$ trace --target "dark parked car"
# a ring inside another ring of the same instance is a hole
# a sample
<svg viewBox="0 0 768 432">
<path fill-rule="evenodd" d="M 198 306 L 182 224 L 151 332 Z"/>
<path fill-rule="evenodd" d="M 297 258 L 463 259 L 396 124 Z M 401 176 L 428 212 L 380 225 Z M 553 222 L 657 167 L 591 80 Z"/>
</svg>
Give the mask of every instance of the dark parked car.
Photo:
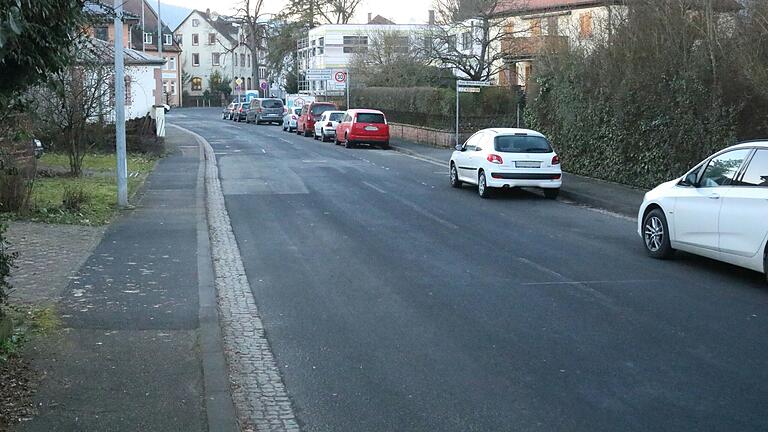
<svg viewBox="0 0 768 432">
<path fill-rule="evenodd" d="M 245 121 L 247 120 L 246 115 L 251 103 L 242 103 L 236 104 L 235 109 L 233 115 L 233 120 L 237 122 Z"/>
<path fill-rule="evenodd" d="M 266 123 L 281 124 L 286 111 L 282 99 L 270 98 L 259 98 L 251 100 L 251 106 L 247 113 L 246 122 L 254 122 L 257 124 Z"/>
</svg>

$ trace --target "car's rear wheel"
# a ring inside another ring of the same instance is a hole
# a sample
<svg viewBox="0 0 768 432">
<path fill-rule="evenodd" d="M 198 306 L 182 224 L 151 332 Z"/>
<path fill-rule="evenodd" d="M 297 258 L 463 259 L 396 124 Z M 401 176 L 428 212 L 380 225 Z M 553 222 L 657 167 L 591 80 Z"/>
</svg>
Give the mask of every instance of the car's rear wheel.
<svg viewBox="0 0 768 432">
<path fill-rule="evenodd" d="M 665 259 L 670 257 L 674 252 L 671 246 L 667 221 L 663 211 L 659 207 L 647 213 L 643 221 L 643 239 L 646 250 L 649 256 L 659 259 Z"/>
<path fill-rule="evenodd" d="M 489 198 L 491 194 L 491 189 L 487 186 L 486 177 L 484 171 L 480 171 L 478 178 L 478 193 L 481 198 Z"/>
<path fill-rule="evenodd" d="M 558 197 L 560 189 L 558 188 L 547 188 L 549 189 L 544 189 L 544 194 L 547 199 L 555 199 Z"/>
<path fill-rule="evenodd" d="M 456 164 L 451 163 L 450 168 L 450 185 L 455 188 L 459 188 L 462 186 L 462 182 L 459 180 L 458 175 L 457 169 L 455 165 Z"/>
<path fill-rule="evenodd" d="M 305 129 L 304 134 L 305 137 L 309 137 L 314 134 L 314 132 L 307 129 Z"/>
<path fill-rule="evenodd" d="M 337 135 L 336 134 L 333 138 L 334 145 L 341 145 L 341 141 L 339 140 Z"/>
<path fill-rule="evenodd" d="M 390 149 L 390 145 L 388 140 L 381 145 L 381 148 L 385 150 Z"/>
<path fill-rule="evenodd" d="M 766 249 L 764 256 L 764 274 L 766 279 L 766 283 L 768 283 L 768 246 L 767 244 Z"/>
<path fill-rule="evenodd" d="M 349 149 L 354 147 L 354 143 L 345 135 L 345 147 Z"/>
<path fill-rule="evenodd" d="M 317 134 L 315 133 L 312 134 L 314 140 L 318 140 L 319 138 Z"/>
</svg>

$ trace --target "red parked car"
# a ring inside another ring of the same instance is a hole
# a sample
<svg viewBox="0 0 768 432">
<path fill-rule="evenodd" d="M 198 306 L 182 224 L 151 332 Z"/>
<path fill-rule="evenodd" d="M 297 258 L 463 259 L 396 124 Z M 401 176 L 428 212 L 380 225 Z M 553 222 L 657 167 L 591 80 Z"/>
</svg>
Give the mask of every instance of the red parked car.
<svg viewBox="0 0 768 432">
<path fill-rule="evenodd" d="M 306 137 L 313 136 L 314 132 L 315 121 L 319 120 L 325 111 L 334 110 L 339 110 L 336 104 L 329 102 L 314 102 L 309 104 L 304 105 L 299 118 L 297 121 L 296 133 L 300 135 L 302 134 Z"/>
<path fill-rule="evenodd" d="M 385 115 L 381 111 L 366 109 L 352 109 L 347 111 L 336 129 L 335 144 L 339 145 L 344 142 L 346 148 L 353 148 L 356 144 L 365 143 L 371 145 L 377 145 L 384 149 L 388 149 L 390 137 L 389 130 Z"/>
</svg>

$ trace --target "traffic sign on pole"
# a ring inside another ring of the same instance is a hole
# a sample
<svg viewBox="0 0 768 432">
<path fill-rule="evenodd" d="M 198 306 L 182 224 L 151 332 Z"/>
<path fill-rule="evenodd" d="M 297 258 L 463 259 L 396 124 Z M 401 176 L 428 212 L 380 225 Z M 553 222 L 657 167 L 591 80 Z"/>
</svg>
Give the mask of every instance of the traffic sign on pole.
<svg viewBox="0 0 768 432">
<path fill-rule="evenodd" d="M 458 91 L 458 92 L 473 93 L 478 93 L 480 92 L 480 88 L 478 87 L 457 87 Z"/>
<path fill-rule="evenodd" d="M 329 69 L 309 69 L 306 73 L 306 79 L 309 81 L 327 81 L 332 79 L 332 71 Z"/>
</svg>

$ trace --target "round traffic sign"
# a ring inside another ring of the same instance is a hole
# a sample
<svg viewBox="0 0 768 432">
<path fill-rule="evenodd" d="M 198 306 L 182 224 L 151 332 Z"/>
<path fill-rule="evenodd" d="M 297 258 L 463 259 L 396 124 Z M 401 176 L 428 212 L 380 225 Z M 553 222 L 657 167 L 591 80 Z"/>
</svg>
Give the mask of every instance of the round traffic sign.
<svg viewBox="0 0 768 432">
<path fill-rule="evenodd" d="M 340 72 L 336 72 L 334 78 L 336 82 L 344 82 L 346 79 L 346 72 L 338 71 Z"/>
<path fill-rule="evenodd" d="M 260 85 L 260 88 L 263 90 L 267 90 L 268 88 L 268 83 L 266 81 L 262 81 Z"/>
<path fill-rule="evenodd" d="M 303 107 L 304 103 L 305 105 L 305 100 L 302 98 L 298 98 L 294 100 L 293 106 L 296 107 Z"/>
</svg>

